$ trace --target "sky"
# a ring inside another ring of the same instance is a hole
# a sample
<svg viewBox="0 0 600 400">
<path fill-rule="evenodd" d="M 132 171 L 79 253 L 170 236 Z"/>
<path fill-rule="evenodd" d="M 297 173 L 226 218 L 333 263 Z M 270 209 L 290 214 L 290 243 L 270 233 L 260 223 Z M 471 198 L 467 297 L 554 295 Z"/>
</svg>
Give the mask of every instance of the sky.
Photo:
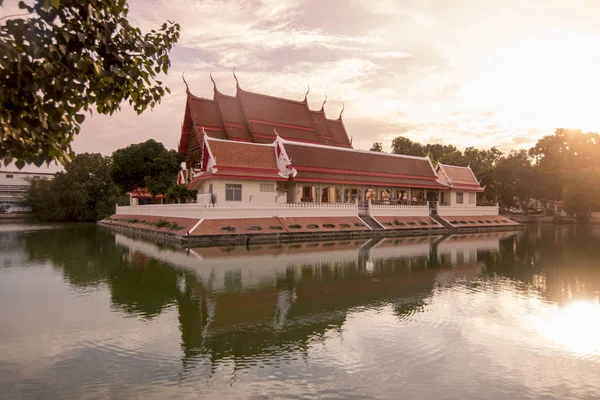
<svg viewBox="0 0 600 400">
<path fill-rule="evenodd" d="M 597 0 L 502 0 L 186 0 L 130 0 L 130 22 L 146 31 L 158 27 L 167 20 L 176 21 L 182 25 L 181 39 L 171 54 L 172 68 L 167 76 L 160 77 L 173 91 L 155 109 L 138 116 L 125 103 L 121 112 L 113 115 L 88 117 L 73 145 L 75 152 L 101 152 L 107 155 L 124 146 L 154 138 L 169 148 L 177 148 L 185 106 L 185 87 L 180 76 L 184 72 L 192 93 L 200 97 L 212 98 L 211 70 L 221 93 L 235 94 L 234 68 L 244 90 L 301 100 L 310 84 L 308 99 L 311 108 L 318 109 L 327 95 L 325 110 L 328 118 L 337 118 L 344 103 L 344 122 L 355 148 L 368 149 L 375 142 L 381 142 L 385 151 L 389 151 L 392 138 L 401 135 L 422 143 L 453 144 L 462 149 L 469 146 L 484 148 L 495 146 L 504 151 L 532 146 L 536 140 L 560 127 L 598 131 L 600 126 L 600 116 L 595 98 L 600 89 L 600 26 L 597 22 L 600 6 Z M 0 18 L 16 6 L 17 0 L 5 0 L 4 9 L 0 8 Z"/>
</svg>

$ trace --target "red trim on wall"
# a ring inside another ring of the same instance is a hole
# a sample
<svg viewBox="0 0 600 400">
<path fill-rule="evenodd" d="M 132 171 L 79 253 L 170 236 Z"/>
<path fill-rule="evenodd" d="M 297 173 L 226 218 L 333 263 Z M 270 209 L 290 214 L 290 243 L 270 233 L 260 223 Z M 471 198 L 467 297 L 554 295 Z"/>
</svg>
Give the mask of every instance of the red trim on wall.
<svg viewBox="0 0 600 400">
<path fill-rule="evenodd" d="M 423 188 L 446 190 L 445 188 L 436 186 L 432 186 L 412 184 L 396 184 L 376 182 L 361 182 L 338 180 L 314 179 L 303 179 L 294 178 L 289 181 L 300 182 L 304 182 L 311 183 L 309 182 L 326 183 L 330 183 L 347 184 L 353 186 L 359 185 L 370 186 L 392 187 Z"/>
<path fill-rule="evenodd" d="M 298 126 L 294 125 L 279 123 L 272 122 L 260 120 L 250 119 L 248 119 L 249 122 L 267 125 L 295 129 L 309 131 L 315 132 L 316 130 L 315 128 L 311 128 Z"/>
<path fill-rule="evenodd" d="M 336 169 L 324 168 L 319 167 L 297 166 L 290 165 L 288 168 L 292 167 L 299 171 L 313 172 L 334 173 L 355 175 L 370 176 L 386 177 L 395 178 L 404 178 L 413 179 L 428 180 L 435 181 L 437 177 L 426 177 L 420 176 L 399 174 L 383 173 L 375 172 L 357 171 Z"/>
<path fill-rule="evenodd" d="M 200 131 L 203 127 L 205 131 L 215 131 L 222 132 L 224 131 L 223 128 L 212 127 L 206 126 L 201 126 L 197 125 L 199 128 Z"/>
<path fill-rule="evenodd" d="M 229 127 L 242 128 L 248 128 L 244 125 L 235 123 L 225 123 L 225 125 Z"/>
<path fill-rule="evenodd" d="M 218 179 L 228 179 L 251 180 L 259 180 L 280 181 L 286 181 L 288 178 L 276 177 L 248 177 L 233 175 L 220 174 L 216 175 L 210 174 L 212 175 L 200 176 L 195 178 L 194 182 L 211 178 Z"/>
</svg>

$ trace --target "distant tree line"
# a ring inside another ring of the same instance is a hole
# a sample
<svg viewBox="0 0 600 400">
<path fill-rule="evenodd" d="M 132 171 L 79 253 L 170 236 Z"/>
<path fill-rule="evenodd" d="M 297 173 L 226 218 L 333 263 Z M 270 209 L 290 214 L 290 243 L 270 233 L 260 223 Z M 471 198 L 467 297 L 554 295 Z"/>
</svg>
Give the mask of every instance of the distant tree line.
<svg viewBox="0 0 600 400">
<path fill-rule="evenodd" d="M 495 147 L 484 149 L 469 147 L 462 151 L 453 145 L 428 144 L 424 145 L 401 136 L 392 139 L 392 153 L 420 156 L 429 155 L 433 162 L 471 167 L 485 189 L 478 200 L 481 203 L 499 203 L 501 207 L 526 206 L 533 198 L 545 204 L 552 201 L 564 200 L 565 212 L 582 219 L 588 218 L 591 212 L 600 209 L 600 156 L 600 135 L 596 133 L 585 133 L 580 130 L 557 129 L 554 134 L 542 137 L 533 148 L 503 153 Z M 96 221 L 113 214 L 117 201 L 128 204 L 127 193 L 147 190 L 154 200 L 159 194 L 168 201 L 176 203 L 190 201 L 196 195 L 184 185 L 177 185 L 177 176 L 181 169 L 182 156 L 174 150 L 168 150 L 161 144 L 151 139 L 145 142 L 131 145 L 116 151 L 109 158 L 98 154 L 82 153 L 65 165 L 65 172 L 60 172 L 50 181 L 34 181 L 28 192 L 28 199 L 34 215 L 41 220 L 60 221 Z M 382 143 L 374 143 L 370 151 L 383 151 Z"/>
<path fill-rule="evenodd" d="M 186 185 L 177 185 L 177 176 L 181 169 L 182 155 L 174 150 L 167 150 L 162 144 L 151 139 L 145 142 L 131 145 L 116 151 L 109 158 L 97 153 L 92 154 L 86 153 L 80 154 L 65 164 L 65 170 L 56 174 L 52 180 L 35 180 L 27 192 L 27 199 L 36 218 L 48 221 L 96 221 L 114 214 L 116 202 L 129 204 L 127 192 L 136 192 L 142 195 L 144 191 L 150 192 L 153 201 L 160 194 L 170 202 L 185 202 L 195 197 L 195 192 L 188 190 Z"/>
<path fill-rule="evenodd" d="M 581 219 L 587 219 L 591 212 L 596 210 L 600 211 L 600 201 L 598 185 L 600 172 L 600 134 L 593 132 L 584 133 L 580 130 L 557 128 L 554 133 L 543 137 L 529 150 L 521 149 L 504 153 L 495 147 L 488 149 L 479 149 L 468 146 L 463 152 L 453 145 L 430 144 L 424 145 L 401 136 L 392 139 L 392 153 L 419 156 L 429 155 L 434 163 L 440 162 L 460 166 L 470 166 L 485 189 L 479 201 L 499 203 L 501 207 L 526 206 L 533 198 L 543 203 L 563 200 L 566 213 Z M 370 151 L 382 151 L 382 143 L 374 143 Z"/>
</svg>

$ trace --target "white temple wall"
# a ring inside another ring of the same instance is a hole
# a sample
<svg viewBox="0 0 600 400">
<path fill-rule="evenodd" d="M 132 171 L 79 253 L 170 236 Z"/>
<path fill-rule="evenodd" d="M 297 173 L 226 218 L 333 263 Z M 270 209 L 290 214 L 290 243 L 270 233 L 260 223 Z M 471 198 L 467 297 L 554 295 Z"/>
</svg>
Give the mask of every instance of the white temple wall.
<svg viewBox="0 0 600 400">
<path fill-rule="evenodd" d="M 284 203 L 288 200 L 286 194 L 277 191 L 277 182 L 267 180 L 263 181 L 251 180 L 225 179 L 212 179 L 200 182 L 197 186 L 199 194 L 206 194 L 210 193 L 212 184 L 213 201 L 218 204 L 261 203 L 259 204 L 270 203 Z M 241 185 L 241 199 L 233 201 L 227 200 L 226 191 L 227 184 L 237 185 Z"/>
<path fill-rule="evenodd" d="M 217 219 L 289 217 L 335 217 L 358 216 L 358 206 L 354 203 L 349 204 L 327 203 L 322 204 L 312 203 L 286 203 L 280 204 L 272 203 L 268 204 L 227 202 L 223 204 L 218 203 L 213 206 L 206 206 L 199 203 L 128 206 L 117 206 L 115 215 L 123 215 L 152 216 L 178 218 Z"/>
<path fill-rule="evenodd" d="M 369 215 L 373 217 L 383 217 L 394 216 L 401 217 L 424 216 L 429 216 L 429 209 L 427 205 L 375 205 L 369 204 Z"/>
<path fill-rule="evenodd" d="M 497 206 L 492 206 L 458 205 L 456 206 L 438 206 L 437 212 L 441 217 L 462 216 L 499 216 L 499 211 Z"/>
</svg>

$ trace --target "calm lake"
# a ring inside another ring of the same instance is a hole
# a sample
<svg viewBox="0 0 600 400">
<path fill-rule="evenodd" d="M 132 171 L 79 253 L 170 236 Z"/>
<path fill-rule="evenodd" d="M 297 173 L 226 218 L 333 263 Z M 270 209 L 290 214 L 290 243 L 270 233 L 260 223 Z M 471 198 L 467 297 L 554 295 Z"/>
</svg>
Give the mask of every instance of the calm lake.
<svg viewBox="0 0 600 400">
<path fill-rule="evenodd" d="M 525 231 L 429 237 L 339 241 L 259 246 L 179 249 L 137 240 L 90 225 L 35 225 L 1 224 L 0 231 L 0 396 L 4 399 L 35 398 L 219 398 L 227 398 L 522 399 L 600 398 L 600 227 L 528 226 Z"/>
</svg>

